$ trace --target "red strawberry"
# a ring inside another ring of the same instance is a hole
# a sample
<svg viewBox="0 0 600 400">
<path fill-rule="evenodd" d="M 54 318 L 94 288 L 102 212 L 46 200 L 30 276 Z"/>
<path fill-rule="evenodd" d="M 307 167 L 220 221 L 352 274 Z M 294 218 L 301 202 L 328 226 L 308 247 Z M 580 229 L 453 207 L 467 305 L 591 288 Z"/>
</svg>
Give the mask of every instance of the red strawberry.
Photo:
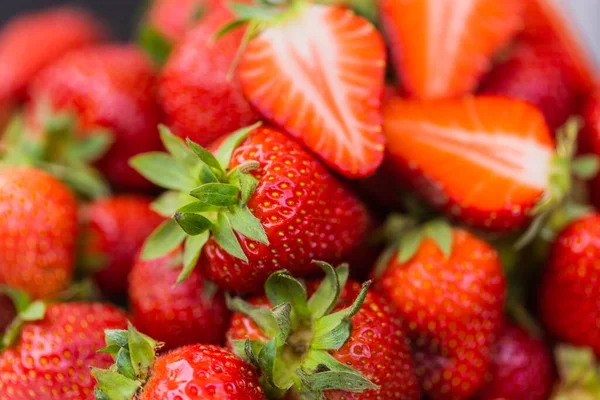
<svg viewBox="0 0 600 400">
<path fill-rule="evenodd" d="M 39 71 L 69 51 L 89 45 L 99 41 L 104 35 L 104 29 L 94 17 L 78 9 L 65 7 L 40 11 L 24 15 L 14 19 L 4 26 L 0 32 L 0 104 L 7 102 L 20 102 L 25 96 L 27 87 Z"/>
<path fill-rule="evenodd" d="M 399 308 L 406 332 L 411 340 L 417 366 L 416 371 L 424 389 L 432 400 L 468 399 L 481 388 L 492 357 L 491 351 L 502 324 L 505 293 L 505 281 L 498 255 L 490 245 L 464 230 L 451 228 L 443 223 L 431 223 L 423 229 L 410 232 L 397 244 L 399 251 L 387 252 L 380 265 L 385 269 L 376 281 L 376 288 Z"/>
<path fill-rule="evenodd" d="M 199 270 L 195 270 L 184 282 L 174 285 L 183 265 L 183 255 L 180 248 L 158 259 L 148 261 L 138 260 L 133 267 L 129 280 L 129 298 L 136 327 L 145 333 L 165 343 L 166 349 L 172 349 L 194 343 L 219 344 L 223 343 L 229 320 L 229 311 L 226 306 L 223 293 L 212 288 L 203 278 Z"/>
<path fill-rule="evenodd" d="M 544 342 L 531 336 L 522 329 L 509 323 L 503 330 L 493 349 L 492 362 L 490 369 L 491 378 L 486 384 L 478 398 L 482 400 L 493 400 L 499 398 L 504 398 L 512 400 L 547 400 L 552 392 L 555 374 L 553 365 L 552 354 Z"/>
<path fill-rule="evenodd" d="M 450 216 L 475 227 L 498 231 L 506 231 L 522 227 L 530 221 L 533 207 L 544 202 L 549 209 L 563 200 L 570 184 L 569 162 L 572 157 L 574 137 L 577 129 L 571 126 L 559 135 L 560 150 L 555 152 L 553 138 L 546 125 L 542 114 L 534 107 L 522 101 L 496 97 L 466 97 L 456 100 L 434 101 L 407 101 L 397 98 L 388 102 L 384 111 L 384 129 L 388 142 L 388 168 L 404 183 L 414 189 L 432 205 Z"/>
<path fill-rule="evenodd" d="M 97 200 L 86 206 L 82 211 L 84 247 L 83 252 L 83 265 L 97 271 L 94 278 L 103 293 L 114 296 L 124 295 L 127 290 L 127 278 L 137 255 L 145 240 L 164 219 L 149 208 L 151 200 L 141 196 L 123 195 L 118 195 Z"/>
<path fill-rule="evenodd" d="M 77 230 L 77 211 L 75 199 L 70 191 L 61 183 L 51 176 L 39 170 L 27 167 L 13 168 L 4 166 L 0 168 L 0 283 L 4 283 L 26 291 L 35 298 L 51 296 L 65 288 L 71 280 L 75 251 L 75 242 Z"/>
<path fill-rule="evenodd" d="M 522 5 L 520 0 L 478 0 L 457 2 L 442 0 L 381 0 L 380 12 L 384 28 L 389 39 L 396 69 L 407 91 L 414 96 L 424 99 L 456 97 L 473 90 L 478 84 L 480 78 L 490 67 L 492 56 L 506 45 L 521 24 Z"/>
<path fill-rule="evenodd" d="M 298 138 L 333 169 L 348 177 L 364 177 L 374 172 L 383 160 L 384 140 L 381 130 L 380 104 L 383 93 L 386 56 L 383 40 L 378 31 L 365 19 L 344 8 L 300 3 L 300 6 L 284 11 L 277 22 L 269 26 L 249 43 L 240 61 L 238 71 L 244 94 L 263 116 L 284 128 L 293 136 Z"/>
<path fill-rule="evenodd" d="M 0 393 L 5 400 L 20 400 L 28 398 L 43 400 L 59 399 L 64 400 L 90 400 L 95 399 L 93 389 L 95 383 L 90 373 L 90 367 L 106 368 L 112 363 L 109 355 L 96 352 L 104 343 L 103 334 L 104 329 L 124 328 L 127 324 L 127 316 L 112 306 L 101 304 L 70 303 L 49 305 L 43 317 L 44 306 L 42 302 L 31 303 L 29 310 L 23 310 L 28 316 L 27 322 L 23 323 L 21 333 L 16 333 L 16 343 L 4 349 L 0 356 Z M 37 311 L 34 320 L 31 319 L 33 310 Z"/>
<path fill-rule="evenodd" d="M 510 56 L 503 62 L 495 67 L 482 84 L 481 93 L 504 96 L 525 100 L 538 107 L 543 113 L 549 126 L 553 131 L 565 123 L 569 116 L 577 111 L 579 94 L 570 78 L 567 66 L 561 55 L 561 51 L 555 43 L 536 43 L 520 42 L 511 52 Z"/>
<path fill-rule="evenodd" d="M 413 370 L 413 362 L 395 310 L 380 296 L 367 290 L 369 284 L 363 285 L 351 281 L 347 286 L 348 266 L 341 266 L 336 270 L 324 263 L 319 263 L 326 272 L 326 278 L 320 283 L 310 283 L 308 290 L 313 295 L 307 300 L 307 289 L 285 271 L 275 272 L 265 284 L 266 296 L 252 297 L 248 303 L 240 299 L 230 300 L 230 306 L 236 311 L 228 335 L 228 345 L 239 353 L 256 361 L 261 366 L 263 386 L 268 394 L 283 394 L 289 389 L 288 398 L 305 398 L 361 400 L 416 400 L 421 398 L 417 380 Z M 273 363 L 266 363 L 268 350 L 277 351 Z"/>
<path fill-rule="evenodd" d="M 191 152 L 181 141 L 164 131 L 163 136 L 166 145 L 174 156 L 149 154 L 136 157 L 131 163 L 156 184 L 176 190 L 164 196 L 174 196 L 173 208 L 166 199 L 159 201 L 158 208 L 165 204 L 162 214 L 167 216 L 175 214 L 175 219 L 189 236 L 186 242 L 189 254 L 183 270 L 190 271 L 196 262 L 193 256 L 203 253 L 200 263 L 211 280 L 224 289 L 239 292 L 257 292 L 272 272 L 285 268 L 302 277 L 315 269 L 312 260 L 318 258 L 333 262 L 341 259 L 364 240 L 371 225 L 371 219 L 364 205 L 335 179 L 317 160 L 297 143 L 277 130 L 270 128 L 259 128 L 255 125 L 228 136 L 215 153 L 216 159 L 208 152 L 192 142 L 188 142 L 197 155 Z M 162 255 L 179 245 L 186 237 L 174 221 L 170 221 L 160 227 L 145 246 L 143 257 L 147 259 Z"/>
<path fill-rule="evenodd" d="M 579 137 L 579 149 L 580 153 L 585 153 L 600 156 L 600 88 L 596 88 L 590 95 L 585 102 L 582 113 L 584 120 L 584 127 Z M 590 183 L 590 195 L 592 203 L 598 208 L 600 208 L 600 176 L 597 175 Z"/>
<path fill-rule="evenodd" d="M 112 45 L 100 47 L 92 47 L 73 52 L 60 59 L 40 74 L 32 84 L 31 93 L 32 103 L 29 107 L 29 119 L 33 121 L 34 129 L 45 131 L 48 127 L 42 111 L 47 104 L 54 113 L 63 112 L 71 113 L 74 118 L 73 124 L 80 135 L 96 134 L 98 129 L 104 128 L 110 131 L 114 142 L 107 153 L 97 163 L 98 167 L 115 188 L 133 190 L 149 190 L 153 186 L 128 166 L 128 158 L 139 153 L 161 149 L 157 128 L 159 112 L 154 96 L 156 87 L 155 73 L 149 60 L 136 48 L 124 45 Z"/>
<path fill-rule="evenodd" d="M 118 360 L 115 367 L 123 363 L 137 366 L 132 370 L 118 369 L 104 370 L 92 368 L 92 372 L 97 380 L 96 398 L 102 398 L 132 400 L 180 399 L 193 400 L 266 400 L 265 394 L 260 386 L 253 367 L 226 350 L 213 345 L 196 344 L 179 348 L 154 360 L 150 357 L 157 348 L 157 343 L 148 337 L 140 334 L 130 325 L 128 331 L 106 331 L 107 349 L 112 349 L 111 354 Z M 141 360 L 136 365 L 131 360 Z"/>
<path fill-rule="evenodd" d="M 548 331 L 558 339 L 580 346 L 590 347 L 600 356 L 600 310 L 597 305 L 600 300 L 600 282 L 598 278 L 600 250 L 600 214 L 592 214 L 574 222 L 561 232 L 552 245 L 541 283 L 539 305 L 541 319 Z"/>
<path fill-rule="evenodd" d="M 195 27 L 176 48 L 165 66 L 161 76 L 159 87 L 159 100 L 164 111 L 167 123 L 177 135 L 183 138 L 189 138 L 202 145 L 207 145 L 223 135 L 257 121 L 259 116 L 244 98 L 238 78 L 229 79 L 228 75 L 243 37 L 243 32 L 234 32 L 218 39 L 214 36 L 223 26 L 233 19 L 233 13 L 225 6 L 219 6 L 202 18 Z"/>
</svg>

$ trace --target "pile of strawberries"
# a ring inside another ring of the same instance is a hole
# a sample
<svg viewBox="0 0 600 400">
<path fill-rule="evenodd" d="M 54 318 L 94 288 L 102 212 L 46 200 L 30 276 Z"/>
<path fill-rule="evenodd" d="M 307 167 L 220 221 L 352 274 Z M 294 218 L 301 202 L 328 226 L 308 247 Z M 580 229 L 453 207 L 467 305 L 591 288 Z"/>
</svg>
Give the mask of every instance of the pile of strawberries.
<svg viewBox="0 0 600 400">
<path fill-rule="evenodd" d="M 52 399 L 145 400 L 264 400 L 268 399 L 337 400 L 600 400 L 600 234 L 600 175 L 600 92 L 592 62 L 560 10 L 549 0 L 152 0 L 142 17 L 135 45 L 110 42 L 104 25 L 80 9 L 56 8 L 17 17 L 0 29 L 0 280 L 0 400 Z"/>
</svg>

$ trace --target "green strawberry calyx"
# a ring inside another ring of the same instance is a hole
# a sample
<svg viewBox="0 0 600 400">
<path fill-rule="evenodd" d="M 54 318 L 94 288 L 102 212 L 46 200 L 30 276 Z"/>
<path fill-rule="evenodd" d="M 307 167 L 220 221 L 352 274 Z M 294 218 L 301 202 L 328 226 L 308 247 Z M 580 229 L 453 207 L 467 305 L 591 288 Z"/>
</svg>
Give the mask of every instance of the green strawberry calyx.
<svg viewBox="0 0 600 400">
<path fill-rule="evenodd" d="M 165 126 L 159 126 L 161 138 L 168 153 L 160 152 L 145 153 L 134 157 L 130 160 L 131 166 L 150 181 L 169 190 L 158 198 L 152 205 L 153 210 L 169 219 L 159 226 L 148 238 L 142 250 L 142 259 L 148 260 L 163 256 L 184 243 L 184 267 L 176 283 L 185 280 L 193 270 L 205 244 L 211 236 L 221 248 L 234 257 L 247 262 L 248 260 L 235 233 L 263 244 L 269 244 L 264 228 L 248 207 L 248 203 L 259 183 L 250 173 L 261 166 L 256 160 L 249 160 L 232 169 L 227 168 L 234 150 L 243 142 L 250 132 L 259 127 L 261 123 L 257 123 L 233 133 L 223 141 L 214 155 L 189 139 L 185 142 L 171 133 Z"/>
<path fill-rule="evenodd" d="M 560 377 L 560 383 L 551 399 L 554 400 L 591 400 L 600 398 L 600 367 L 592 349 L 565 345 L 559 345 L 555 351 L 555 357 Z"/>
<path fill-rule="evenodd" d="M 266 295 L 273 307 L 272 309 L 255 306 L 239 298 L 227 298 L 228 305 L 231 310 L 242 314 L 254 321 L 267 339 L 263 340 L 246 339 L 231 341 L 235 352 L 261 370 L 261 384 L 270 397 L 281 398 L 290 390 L 302 398 L 311 399 L 323 399 L 323 391 L 335 389 L 351 392 L 363 392 L 367 390 L 380 388 L 359 372 L 337 361 L 330 353 L 342 347 L 350 337 L 352 332 L 351 318 L 359 311 L 364 301 L 370 282 L 365 283 L 352 305 L 338 311 L 334 311 L 341 293 L 348 278 L 348 265 L 342 265 L 336 269 L 324 262 L 316 262 L 325 272 L 327 276 L 309 299 L 305 285 L 284 270 L 273 273 L 265 284 Z"/>
<path fill-rule="evenodd" d="M 152 367 L 156 358 L 156 352 L 163 344 L 139 332 L 129 323 L 127 330 L 105 330 L 106 347 L 97 352 L 110 354 L 116 362 L 108 369 L 91 368 L 91 372 L 97 382 L 95 389 L 95 399 L 100 400 L 132 400 L 143 387 L 150 375 Z"/>
<path fill-rule="evenodd" d="M 22 329 L 25 323 L 29 322 L 43 320 L 46 310 L 46 303 L 40 300 L 32 301 L 30 297 L 24 292 L 6 285 L 0 285 L 0 294 L 8 296 L 13 303 L 17 313 L 16 316 L 6 329 L 0 339 L 0 351 L 4 348 L 11 346 L 18 340 Z"/>
<path fill-rule="evenodd" d="M 42 101 L 36 111 L 36 118 L 40 125 L 40 132 L 28 132 L 22 115 L 18 114 L 11 119 L 2 138 L 2 146 L 4 150 L 0 156 L 0 161 L 7 164 L 18 165 L 32 165 L 45 170 L 64 182 L 78 194 L 86 198 L 96 198 L 110 194 L 110 188 L 106 180 L 91 164 L 100 159 L 109 149 L 113 142 L 113 136 L 109 130 L 99 128 L 81 133 L 78 127 L 77 118 L 73 113 L 67 112 L 52 111 L 47 101 Z"/>
</svg>

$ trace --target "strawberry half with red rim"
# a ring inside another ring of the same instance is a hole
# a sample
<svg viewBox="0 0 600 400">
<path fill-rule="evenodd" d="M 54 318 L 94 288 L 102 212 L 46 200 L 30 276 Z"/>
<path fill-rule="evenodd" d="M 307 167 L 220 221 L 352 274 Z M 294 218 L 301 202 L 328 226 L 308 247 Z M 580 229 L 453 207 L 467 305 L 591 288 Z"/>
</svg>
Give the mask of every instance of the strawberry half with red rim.
<svg viewBox="0 0 600 400">
<path fill-rule="evenodd" d="M 151 153 L 133 158 L 132 165 L 146 177 L 160 186 L 173 190 L 157 200 L 154 207 L 166 217 L 175 217 L 159 227 L 146 244 L 142 255 L 143 259 L 151 259 L 167 253 L 185 240 L 183 279 L 195 265 L 202 252 L 200 263 L 207 273 L 208 278 L 224 289 L 239 292 L 257 292 L 271 273 L 284 268 L 302 277 L 316 269 L 311 260 L 317 257 L 333 262 L 341 259 L 364 240 L 372 223 L 366 207 L 326 170 L 324 166 L 292 139 L 275 129 L 254 125 L 238 131 L 223 140 L 213 154 L 188 139 L 189 147 L 162 127 L 161 134 L 166 147 L 171 154 Z"/>
<path fill-rule="evenodd" d="M 362 286 L 355 282 L 347 282 L 348 268 L 346 264 L 335 269 L 326 263 L 316 262 L 327 274 L 322 281 L 309 284 L 308 288 L 285 271 L 274 272 L 265 284 L 265 296 L 250 298 L 248 302 L 239 298 L 227 300 L 230 306 L 235 312 L 228 335 L 228 346 L 260 368 L 263 387 L 270 397 L 279 398 L 287 394 L 286 398 L 386 400 L 416 400 L 421 398 L 411 356 L 396 313 L 380 296 L 368 290 L 370 281 Z"/>
<path fill-rule="evenodd" d="M 342 7 L 325 6 L 299 0 L 291 2 L 288 7 L 231 5 L 241 20 L 233 22 L 233 26 L 239 26 L 239 21 L 249 22 L 247 34 L 252 38 L 244 49 L 237 70 L 245 96 L 262 115 L 280 126 L 303 143 L 334 170 L 350 178 L 369 176 L 383 161 L 384 138 L 381 132 L 381 99 L 383 94 L 386 57 L 384 44 L 381 35 L 369 21 Z"/>
<path fill-rule="evenodd" d="M 0 354 L 0 392 L 6 400 L 20 400 L 29 398 L 55 400 L 69 399 L 94 400 L 94 382 L 89 367 L 106 368 L 111 365 L 111 358 L 106 354 L 97 353 L 96 349 L 103 345 L 103 330 L 108 329 L 123 328 L 127 326 L 127 315 L 110 305 L 97 303 L 68 303 L 47 305 L 40 301 L 29 303 L 28 298 L 21 293 L 12 292 L 11 296 L 15 301 L 18 314 L 4 336 Z"/>
<path fill-rule="evenodd" d="M 380 5 L 380 17 L 390 44 L 395 67 L 404 87 L 412 96 L 422 99 L 447 98 L 460 96 L 476 88 L 482 75 L 490 68 L 493 55 L 507 44 L 520 27 L 522 22 L 522 0 L 479 0 L 467 1 L 427 0 L 381 0 Z"/>
<path fill-rule="evenodd" d="M 392 99 L 384 106 L 384 130 L 388 143 L 387 166 L 399 181 L 413 189 L 433 206 L 449 216 L 474 227 L 497 231 L 509 231 L 524 227 L 537 215 L 536 221 L 541 222 L 567 198 L 572 186 L 571 172 L 581 178 L 589 178 L 594 172 L 589 159 L 573 160 L 578 126 L 575 120 L 557 132 L 557 147 L 540 111 L 532 105 L 515 99 L 496 97 L 469 97 L 453 100 L 427 101 Z"/>
<path fill-rule="evenodd" d="M 177 249 L 157 259 L 145 261 L 138 259 L 132 269 L 129 279 L 129 299 L 135 324 L 138 329 L 166 344 L 164 349 L 168 350 L 194 343 L 213 344 L 223 344 L 228 325 L 230 313 L 225 303 L 224 294 L 203 278 L 201 271 L 197 268 L 181 283 L 174 285 L 183 267 L 183 258 L 182 249 Z"/>
<path fill-rule="evenodd" d="M 411 342 L 416 364 L 416 372 L 424 390 L 431 399 L 470 399 L 482 386 L 492 358 L 492 348 L 502 327 L 505 292 L 505 281 L 499 257 L 492 246 L 464 230 L 451 227 L 442 221 L 431 221 L 422 227 L 412 228 L 405 224 L 397 224 L 398 234 L 390 230 L 392 245 L 383 254 L 375 271 L 375 288 L 399 309 L 405 331 Z"/>
<path fill-rule="evenodd" d="M 162 345 L 146 335 L 141 334 L 130 325 L 127 330 L 109 330 L 105 331 L 106 347 L 99 351 L 111 354 L 115 360 L 115 364 L 109 369 L 92 368 L 92 372 L 98 383 L 95 389 L 96 399 L 142 400 L 171 399 L 204 400 L 208 399 L 221 400 L 266 400 L 264 392 L 260 386 L 254 368 L 228 351 L 218 346 L 198 344 L 182 347 L 161 356 L 155 359 L 155 351 Z"/>
</svg>

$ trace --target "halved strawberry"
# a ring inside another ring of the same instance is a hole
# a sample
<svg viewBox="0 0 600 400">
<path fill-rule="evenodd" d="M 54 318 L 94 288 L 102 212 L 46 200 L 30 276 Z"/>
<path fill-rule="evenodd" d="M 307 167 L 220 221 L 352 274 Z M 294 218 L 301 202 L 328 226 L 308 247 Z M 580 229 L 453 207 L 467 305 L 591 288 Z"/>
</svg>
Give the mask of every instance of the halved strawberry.
<svg viewBox="0 0 600 400">
<path fill-rule="evenodd" d="M 521 0 L 468 0 L 464 1 L 446 0 L 381 0 L 380 11 L 383 24 L 390 42 L 396 69 L 406 89 L 414 96 L 420 98 L 442 98 L 458 96 L 470 91 L 476 86 L 481 76 L 490 66 L 491 57 L 507 43 L 520 26 L 522 13 Z"/>
<path fill-rule="evenodd" d="M 282 17 L 272 24 L 249 43 L 239 64 L 238 71 L 245 96 L 264 116 L 285 128 L 290 134 L 301 139 L 306 146 L 322 158 L 329 166 L 348 177 L 362 177 L 373 173 L 383 160 L 384 138 L 381 132 L 381 118 L 380 107 L 383 90 L 386 61 L 385 47 L 381 35 L 367 20 L 344 8 L 303 4 L 283 12 Z"/>
</svg>

